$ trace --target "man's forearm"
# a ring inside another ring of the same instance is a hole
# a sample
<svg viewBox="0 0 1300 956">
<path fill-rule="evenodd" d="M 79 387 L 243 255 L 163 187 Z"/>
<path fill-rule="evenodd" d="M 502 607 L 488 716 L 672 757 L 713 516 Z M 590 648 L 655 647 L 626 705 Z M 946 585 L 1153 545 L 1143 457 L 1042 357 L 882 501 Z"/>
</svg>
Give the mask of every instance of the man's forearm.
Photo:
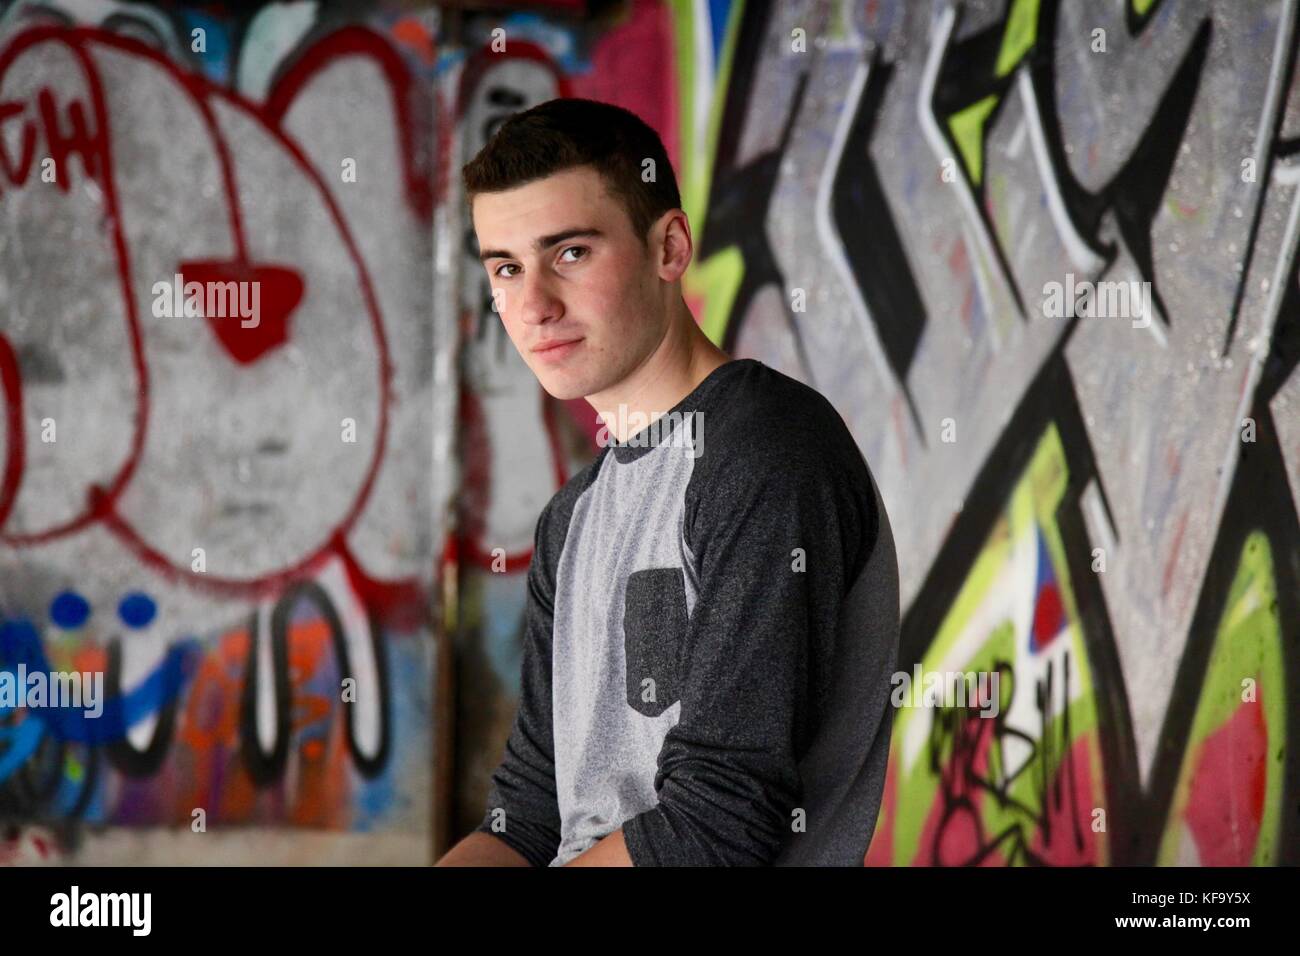
<svg viewBox="0 0 1300 956">
<path fill-rule="evenodd" d="M 438 860 L 435 866 L 530 866 L 529 861 L 502 840 L 487 832 L 477 831 L 468 835 Z"/>
<path fill-rule="evenodd" d="M 620 866 L 629 867 L 634 865 L 627 850 L 621 827 L 603 838 L 590 848 L 569 862 L 566 866 Z"/>
</svg>

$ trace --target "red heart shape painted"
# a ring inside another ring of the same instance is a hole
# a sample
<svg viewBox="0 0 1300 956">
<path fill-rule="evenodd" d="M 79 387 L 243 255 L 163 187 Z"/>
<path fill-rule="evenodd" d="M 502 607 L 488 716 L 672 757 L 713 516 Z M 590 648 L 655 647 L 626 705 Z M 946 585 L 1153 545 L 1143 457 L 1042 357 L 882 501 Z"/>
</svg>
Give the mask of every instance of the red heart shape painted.
<svg viewBox="0 0 1300 956">
<path fill-rule="evenodd" d="M 192 282 L 200 283 L 205 290 L 213 283 L 235 283 L 243 302 L 257 302 L 256 316 L 249 320 L 243 319 L 234 304 L 229 302 L 226 315 L 204 315 L 205 319 L 224 348 L 235 361 L 244 365 L 252 364 L 288 340 L 290 315 L 302 299 L 304 284 L 298 271 L 275 266 L 259 265 L 235 259 L 231 260 L 196 260 L 179 263 L 178 270 L 186 287 Z M 251 283 L 257 294 L 255 300 L 241 283 Z"/>
</svg>

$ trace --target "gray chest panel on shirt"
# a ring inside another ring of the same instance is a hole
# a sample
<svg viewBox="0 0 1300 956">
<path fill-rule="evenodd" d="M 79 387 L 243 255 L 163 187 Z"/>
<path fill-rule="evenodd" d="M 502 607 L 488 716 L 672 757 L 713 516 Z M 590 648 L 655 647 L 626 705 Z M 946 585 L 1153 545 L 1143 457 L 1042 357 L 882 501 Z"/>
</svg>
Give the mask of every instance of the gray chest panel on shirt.
<svg viewBox="0 0 1300 956">
<path fill-rule="evenodd" d="M 557 571 L 554 607 L 552 695 L 555 749 L 555 776 L 562 842 L 553 866 L 564 865 L 629 818 L 655 805 L 655 769 L 665 734 L 679 721 L 677 656 L 696 597 L 693 563 L 683 537 L 684 496 L 696 461 L 691 449 L 665 443 L 632 461 L 621 462 L 607 453 L 596 477 L 575 504 Z"/>
</svg>

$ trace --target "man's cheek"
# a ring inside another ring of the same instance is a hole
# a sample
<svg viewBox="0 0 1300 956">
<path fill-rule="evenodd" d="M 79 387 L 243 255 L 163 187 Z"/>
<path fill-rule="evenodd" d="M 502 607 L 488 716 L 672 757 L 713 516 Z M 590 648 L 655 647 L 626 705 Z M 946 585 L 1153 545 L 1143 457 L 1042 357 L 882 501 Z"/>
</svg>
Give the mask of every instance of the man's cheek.
<svg viewBox="0 0 1300 956">
<path fill-rule="evenodd" d="M 510 318 L 502 316 L 502 328 L 514 347 L 522 352 L 519 323 Z"/>
</svg>

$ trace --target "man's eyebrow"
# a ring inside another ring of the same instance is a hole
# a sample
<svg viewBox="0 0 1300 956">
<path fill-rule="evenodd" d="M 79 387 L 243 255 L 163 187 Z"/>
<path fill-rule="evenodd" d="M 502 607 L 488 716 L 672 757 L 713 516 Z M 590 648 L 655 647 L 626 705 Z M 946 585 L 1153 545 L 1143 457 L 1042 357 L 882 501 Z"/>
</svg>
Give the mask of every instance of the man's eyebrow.
<svg viewBox="0 0 1300 956">
<path fill-rule="evenodd" d="M 538 252 L 572 238 L 587 237 L 598 238 L 604 235 L 601 230 L 591 227 L 576 227 L 563 230 L 559 232 L 539 237 L 533 241 L 533 249 Z M 481 263 L 493 258 L 511 259 L 516 258 L 510 251 L 495 249 L 488 249 L 480 252 L 479 256 Z"/>
</svg>

